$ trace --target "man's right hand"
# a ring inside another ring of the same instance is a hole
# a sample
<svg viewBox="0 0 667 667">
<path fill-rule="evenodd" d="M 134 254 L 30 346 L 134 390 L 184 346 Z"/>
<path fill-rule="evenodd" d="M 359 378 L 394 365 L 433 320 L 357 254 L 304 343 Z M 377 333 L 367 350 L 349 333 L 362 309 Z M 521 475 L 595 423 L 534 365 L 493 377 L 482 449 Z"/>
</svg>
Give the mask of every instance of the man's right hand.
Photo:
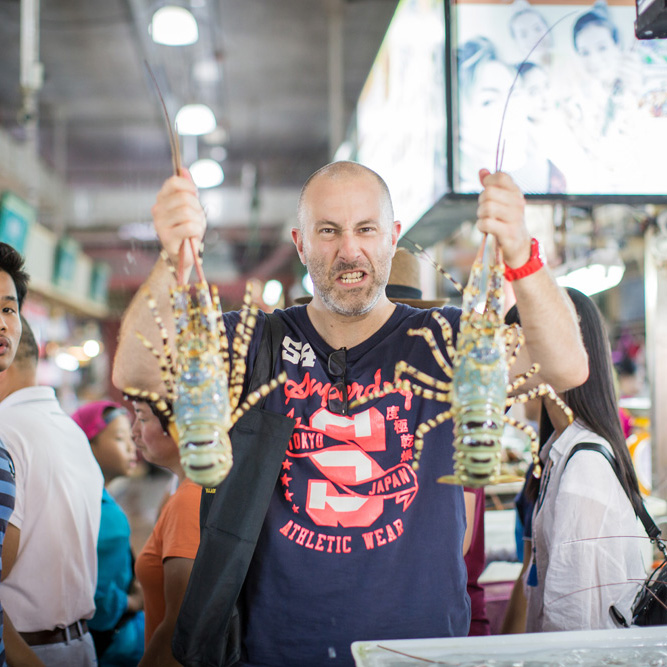
<svg viewBox="0 0 667 667">
<path fill-rule="evenodd" d="M 187 169 L 182 168 L 179 176 L 173 176 L 166 180 L 158 194 L 155 205 L 151 209 L 156 232 L 162 246 L 167 253 L 174 266 L 178 266 L 180 248 L 186 239 L 193 238 L 195 251 L 198 252 L 206 227 L 206 221 L 204 211 L 198 198 L 198 191 Z M 185 243 L 184 269 L 188 274 L 194 262 L 189 243 Z"/>
</svg>

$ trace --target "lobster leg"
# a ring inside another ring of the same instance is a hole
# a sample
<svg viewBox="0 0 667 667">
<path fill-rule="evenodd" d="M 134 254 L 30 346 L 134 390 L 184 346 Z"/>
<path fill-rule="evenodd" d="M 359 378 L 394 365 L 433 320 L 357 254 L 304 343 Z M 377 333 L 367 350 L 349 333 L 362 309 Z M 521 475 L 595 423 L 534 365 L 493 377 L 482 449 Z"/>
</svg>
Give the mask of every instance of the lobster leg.
<svg viewBox="0 0 667 667">
<path fill-rule="evenodd" d="M 220 353 L 224 369 L 228 377 L 231 375 L 231 371 L 229 351 L 229 347 L 224 320 L 222 316 L 222 308 L 218 289 L 216 285 L 211 285 L 212 304 L 217 315 L 218 327 L 218 334 L 220 342 Z"/>
<path fill-rule="evenodd" d="M 412 392 L 415 387 L 406 379 L 398 379 L 393 383 L 385 382 L 383 388 L 354 400 L 350 404 L 349 408 L 355 408 L 375 399 L 380 398 L 397 391 L 401 393 L 405 393 Z"/>
<path fill-rule="evenodd" d="M 456 351 L 453 342 L 453 332 L 450 324 L 442 314 L 437 311 L 433 311 L 433 317 L 440 326 L 445 346 L 446 351 L 450 359 L 454 359 Z M 451 367 L 449 364 L 450 374 L 451 376 Z"/>
<path fill-rule="evenodd" d="M 233 410 L 237 408 L 243 389 L 243 383 L 247 366 L 246 362 L 249 346 L 256 321 L 257 309 L 251 305 L 251 289 L 248 283 L 244 296 L 243 306 L 240 313 L 240 320 L 236 328 L 232 345 L 231 362 L 232 372 L 230 376 L 230 405 Z"/>
<path fill-rule="evenodd" d="M 281 384 L 285 382 L 287 378 L 287 372 L 283 372 L 276 378 L 272 379 L 267 383 L 261 386 L 256 390 L 248 395 L 245 400 L 234 412 L 230 418 L 230 428 L 251 408 L 262 398 L 266 396 Z"/>
<path fill-rule="evenodd" d="M 167 396 L 171 401 L 174 389 L 172 380 L 174 371 L 173 366 L 170 366 L 166 357 L 158 352 L 149 340 L 139 332 L 137 332 L 137 336 L 147 350 L 149 350 L 156 359 L 159 365 L 161 378 L 165 385 L 167 392 Z"/>
<path fill-rule="evenodd" d="M 434 418 L 430 419 L 426 422 L 419 425 L 415 432 L 415 438 L 414 442 L 415 450 L 415 459 L 412 465 L 413 469 L 417 470 L 419 466 L 419 462 L 423 448 L 425 435 L 434 428 L 453 416 L 451 409 L 437 414 Z"/>
<path fill-rule="evenodd" d="M 396 365 L 395 374 L 395 382 L 399 382 L 401 375 L 404 373 L 411 376 L 422 383 L 441 391 L 445 392 L 449 392 L 451 388 L 451 383 L 433 378 L 403 361 L 399 361 Z"/>
<path fill-rule="evenodd" d="M 567 417 L 570 424 L 573 420 L 573 414 L 571 409 L 563 402 L 550 385 L 546 384 L 541 384 L 536 387 L 522 394 L 508 398 L 508 406 L 518 403 L 524 403 L 532 399 L 539 397 L 546 397 L 554 401 Z M 512 424 L 524 431 L 531 437 L 531 454 L 534 465 L 533 475 L 538 478 L 541 473 L 541 467 L 538 454 L 539 446 L 536 435 L 531 426 Z M 531 435 L 530 430 L 535 436 Z"/>
<path fill-rule="evenodd" d="M 507 392 L 508 390 L 508 394 L 512 393 L 525 384 L 525 382 L 536 374 L 539 370 L 539 364 L 533 364 L 529 370 L 522 374 L 516 377 L 512 383 L 508 385 Z"/>
</svg>

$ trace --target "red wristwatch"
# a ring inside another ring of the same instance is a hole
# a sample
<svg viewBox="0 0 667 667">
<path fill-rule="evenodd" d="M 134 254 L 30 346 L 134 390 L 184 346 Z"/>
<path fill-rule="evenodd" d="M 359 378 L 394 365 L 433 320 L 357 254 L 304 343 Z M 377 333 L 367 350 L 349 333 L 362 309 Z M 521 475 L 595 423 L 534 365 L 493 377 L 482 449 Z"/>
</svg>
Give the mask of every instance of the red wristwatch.
<svg viewBox="0 0 667 667">
<path fill-rule="evenodd" d="M 510 282 L 516 280 L 526 277 L 536 272 L 546 264 L 546 259 L 541 245 L 536 238 L 532 238 L 531 243 L 530 256 L 527 262 L 523 265 L 517 268 L 512 268 L 505 264 L 505 270 L 504 275 L 506 280 Z"/>
</svg>

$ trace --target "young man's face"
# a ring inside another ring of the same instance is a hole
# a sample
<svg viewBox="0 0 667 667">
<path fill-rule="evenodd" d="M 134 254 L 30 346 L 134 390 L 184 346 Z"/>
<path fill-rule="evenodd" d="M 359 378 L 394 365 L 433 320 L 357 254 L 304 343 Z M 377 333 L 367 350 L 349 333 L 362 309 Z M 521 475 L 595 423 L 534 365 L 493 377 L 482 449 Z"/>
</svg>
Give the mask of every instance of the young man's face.
<svg viewBox="0 0 667 667">
<path fill-rule="evenodd" d="M 18 347 L 22 330 L 16 288 L 11 276 L 5 272 L 0 270 L 0 371 L 4 371 L 11 365 Z"/>
<path fill-rule="evenodd" d="M 321 178 L 310 185 L 304 210 L 303 230 L 293 230 L 293 237 L 302 261 L 307 265 L 317 294 L 331 312 L 348 316 L 358 316 L 370 311 L 384 292 L 400 227 L 387 218 L 380 187 L 371 175 L 355 175 L 335 179 Z"/>
</svg>

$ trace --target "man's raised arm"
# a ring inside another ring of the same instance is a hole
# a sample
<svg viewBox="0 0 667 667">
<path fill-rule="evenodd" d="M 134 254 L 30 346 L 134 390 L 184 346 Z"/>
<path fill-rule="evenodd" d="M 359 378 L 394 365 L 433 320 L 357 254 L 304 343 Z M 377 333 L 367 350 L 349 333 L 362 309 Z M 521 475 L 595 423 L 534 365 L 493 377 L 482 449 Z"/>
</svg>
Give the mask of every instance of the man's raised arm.
<svg viewBox="0 0 667 667">
<path fill-rule="evenodd" d="M 528 369 L 533 361 L 540 364 L 539 381 L 548 382 L 558 393 L 580 385 L 588 378 L 588 358 L 583 344 L 575 311 L 567 294 L 557 283 L 546 266 L 528 275 L 512 282 L 526 342 L 511 372 L 518 374 Z M 480 194 L 477 214 L 479 231 L 494 234 L 503 252 L 504 262 L 510 267 L 516 269 L 527 263 L 531 253 L 531 239 L 524 221 L 525 202 L 522 194 L 509 176 L 501 172 L 493 174 L 483 169 L 479 176 L 485 190 Z"/>
<path fill-rule="evenodd" d="M 156 321 L 148 306 L 149 294 L 155 302 L 157 310 L 168 332 L 171 345 L 174 333 L 173 319 L 169 298 L 169 289 L 175 282 L 166 260 L 159 258 L 145 283 L 135 295 L 122 318 L 118 345 L 113 364 L 112 381 L 115 387 L 121 390 L 132 388 L 156 392 L 164 396 L 165 391 L 157 361 L 137 336 L 138 332 L 149 340 L 156 350 L 162 351 L 163 343 Z M 206 226 L 205 216 L 197 195 L 197 189 L 186 170 L 182 170 L 182 175 L 169 178 L 158 193 L 156 202 L 152 209 L 153 220 L 159 240 L 174 267 L 179 265 L 181 247 L 184 243 L 183 278 L 188 279 L 193 265 L 193 256 L 187 239 L 194 239 L 195 252 L 200 247 Z"/>
</svg>

